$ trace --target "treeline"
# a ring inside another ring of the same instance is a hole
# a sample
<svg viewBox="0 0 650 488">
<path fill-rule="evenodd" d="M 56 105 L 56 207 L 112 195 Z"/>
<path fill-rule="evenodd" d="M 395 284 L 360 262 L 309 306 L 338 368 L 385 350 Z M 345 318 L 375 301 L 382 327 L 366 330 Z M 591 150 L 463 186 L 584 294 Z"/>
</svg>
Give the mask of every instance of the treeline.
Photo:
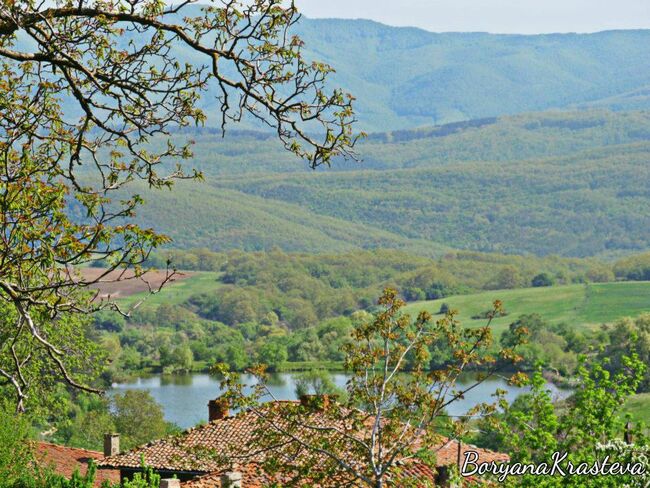
<svg viewBox="0 0 650 488">
<path fill-rule="evenodd" d="M 216 252 L 206 248 L 183 250 L 161 250 L 151 255 L 148 265 L 155 268 L 164 268 L 169 265 L 179 270 L 194 271 L 218 271 L 223 273 L 220 282 L 241 286 L 251 286 L 272 281 L 281 275 L 301 274 L 322 282 L 332 288 L 364 288 L 373 284 L 392 285 L 401 288 L 422 281 L 416 277 L 432 267 L 438 269 L 441 274 L 469 290 L 519 288 L 533 285 L 533 279 L 540 274 L 549 275 L 555 284 L 613 281 L 617 276 L 626 279 L 617 269 L 629 260 L 642 262 L 650 268 L 650 253 L 623 258 L 613 264 L 592 258 L 567 258 L 556 256 L 541 257 L 467 251 L 450 251 L 438 258 L 429 258 L 397 250 L 384 249 L 332 254 L 287 253 L 277 248 L 267 252 L 244 252 L 240 251 Z M 513 279 L 502 279 L 512 272 L 518 273 Z"/>
<path fill-rule="evenodd" d="M 612 324 L 604 325 L 597 329 L 577 328 L 571 323 L 549 324 L 540 314 L 528 314 L 520 317 L 512 322 L 500 338 L 500 342 L 503 347 L 513 347 L 521 333 L 526 333 L 526 343 L 517 349 L 522 358 L 519 367 L 530 372 L 540 366 L 555 379 L 568 378 L 574 375 L 579 364 L 579 355 L 594 356 L 605 368 L 613 373 L 624 370 L 623 357 L 635 352 L 645 364 L 650 364 L 650 314 L 643 314 L 636 318 L 624 318 L 616 321 Z M 646 371 L 638 392 L 650 392 L 650 371 Z"/>
<path fill-rule="evenodd" d="M 375 301 L 385 287 L 399 289 L 406 301 L 429 300 L 483 290 L 611 281 L 615 279 L 613 269 L 619 269 L 619 263 L 612 265 L 589 259 L 541 258 L 462 252 L 450 253 L 436 260 L 389 250 L 358 252 L 340 255 L 287 254 L 277 250 L 266 253 L 218 253 L 203 249 L 187 251 L 164 251 L 153 256 L 149 264 L 157 266 L 176 265 L 179 269 L 212 272 L 215 280 L 179 302 L 139 307 L 128 320 L 114 313 L 105 312 L 95 315 L 96 340 L 101 341 L 115 359 L 111 367 L 114 377 L 143 370 L 173 372 L 202 370 L 220 361 L 240 370 L 255 363 L 264 363 L 278 369 L 288 363 L 336 362 L 343 360 L 343 346 L 355 321 L 362 320 L 374 311 Z M 574 333 L 567 329 L 561 339 L 552 339 L 565 352 L 584 352 L 584 342 L 564 335 Z M 540 350 L 560 359 L 561 363 L 550 366 L 568 374 L 574 361 L 561 359 L 550 347 Z M 536 343 L 545 344 L 547 333 L 558 333 L 545 326 Z M 442 358 L 440 351 L 435 357 Z"/>
<path fill-rule="evenodd" d="M 314 324 L 315 320 L 349 314 L 360 309 L 368 309 L 386 286 L 400 290 L 407 301 L 429 300 L 484 290 L 510 289 L 578 283 L 614 281 L 615 276 L 611 265 L 592 259 L 577 259 L 489 254 L 466 251 L 450 252 L 437 259 L 418 256 L 394 250 L 363 251 L 332 255 L 314 255 L 282 252 L 278 249 L 268 252 L 247 253 L 236 251 L 221 253 L 199 249 L 186 251 L 164 251 L 152 256 L 150 263 L 153 267 L 173 266 L 182 270 L 219 272 L 219 289 L 191 297 L 188 304 L 202 317 L 230 324 L 261 320 L 271 313 L 290 329 L 300 329 Z"/>
<path fill-rule="evenodd" d="M 118 381 L 131 375 L 146 372 L 181 373 L 193 371 L 206 371 L 218 363 L 225 363 L 235 370 L 242 370 L 255 364 L 267 364 L 273 371 L 288 362 L 294 363 L 307 362 L 312 363 L 339 362 L 343 360 L 343 345 L 348 340 L 355 317 L 340 317 L 324 320 L 307 329 L 292 331 L 278 323 L 276 319 L 246 322 L 227 325 L 215 320 L 205 319 L 182 305 L 162 305 L 155 310 L 145 309 L 134 314 L 132 319 L 124 324 L 115 324 L 120 320 L 112 313 L 102 313 L 102 323 L 97 324 L 98 328 L 110 324 L 111 330 L 98 330 L 98 337 L 113 359 L 108 372 L 109 381 Z"/>
<path fill-rule="evenodd" d="M 618 279 L 632 281 L 650 281 L 650 253 L 646 253 L 632 256 L 620 260 L 615 263 L 613 270 L 617 278 Z"/>
</svg>

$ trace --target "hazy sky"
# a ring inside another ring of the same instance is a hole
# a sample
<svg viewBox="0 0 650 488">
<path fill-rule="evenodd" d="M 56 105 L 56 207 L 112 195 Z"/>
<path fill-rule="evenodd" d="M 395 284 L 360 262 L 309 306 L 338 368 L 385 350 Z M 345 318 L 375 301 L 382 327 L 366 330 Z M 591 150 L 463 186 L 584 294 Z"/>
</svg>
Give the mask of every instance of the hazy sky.
<svg viewBox="0 0 650 488">
<path fill-rule="evenodd" d="M 650 0 L 296 0 L 298 7 L 307 17 L 366 18 L 397 26 L 414 26 L 437 32 L 452 31 L 482 31 L 502 33 L 592 32 L 615 29 L 650 28 Z"/>
</svg>

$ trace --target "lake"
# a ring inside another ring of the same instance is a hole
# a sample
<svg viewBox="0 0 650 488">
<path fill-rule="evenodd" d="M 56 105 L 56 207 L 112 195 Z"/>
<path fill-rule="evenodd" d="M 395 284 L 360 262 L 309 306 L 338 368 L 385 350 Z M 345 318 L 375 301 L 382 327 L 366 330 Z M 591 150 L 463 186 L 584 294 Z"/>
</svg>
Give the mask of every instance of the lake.
<svg viewBox="0 0 650 488">
<path fill-rule="evenodd" d="M 185 429 L 208 420 L 208 401 L 220 396 L 219 379 L 207 374 L 191 374 L 189 375 L 156 375 L 140 378 L 132 382 L 114 385 L 109 393 L 121 392 L 128 390 L 148 390 L 156 401 L 162 405 L 166 419 Z M 468 393 L 465 398 L 450 405 L 447 410 L 450 415 L 462 415 L 478 403 L 492 401 L 492 395 L 497 388 L 507 391 L 506 397 L 510 403 L 519 395 L 528 391 L 528 388 L 519 388 L 508 385 L 504 379 L 494 378 L 483 383 Z M 296 373 L 281 373 L 270 376 L 269 388 L 277 400 L 296 400 L 295 385 Z M 559 389 L 549 382 L 548 388 L 556 399 L 568 396 L 568 391 Z M 345 387 L 348 376 L 342 373 L 332 374 L 332 378 L 338 387 Z M 244 375 L 241 380 L 247 385 L 253 379 Z M 468 377 L 465 381 L 465 385 L 471 384 L 472 378 Z"/>
</svg>

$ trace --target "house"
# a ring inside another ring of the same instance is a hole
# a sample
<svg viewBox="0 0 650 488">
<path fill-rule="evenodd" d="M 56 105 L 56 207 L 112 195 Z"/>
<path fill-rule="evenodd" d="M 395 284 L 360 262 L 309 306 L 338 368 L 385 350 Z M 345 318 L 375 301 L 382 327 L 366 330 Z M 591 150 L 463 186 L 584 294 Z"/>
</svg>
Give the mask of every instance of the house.
<svg viewBox="0 0 650 488">
<path fill-rule="evenodd" d="M 120 473 L 121 478 L 131 478 L 133 474 L 142 470 L 142 462 L 151 467 L 164 478 L 175 478 L 184 484 L 186 488 L 218 488 L 222 486 L 240 486 L 244 488 L 255 488 L 275 483 L 282 484 L 282 480 L 263 471 L 261 465 L 271 451 L 276 459 L 286 457 L 288 465 L 300 461 L 302 447 L 284 439 L 277 449 L 256 445 L 256 431 L 260 428 L 259 414 L 251 410 L 230 415 L 225 401 L 215 400 L 209 403 L 209 423 L 189 429 L 180 435 L 169 437 L 149 443 L 127 452 L 109 456 L 99 461 L 98 466 L 103 470 L 114 470 Z M 434 447 L 439 472 L 445 472 L 444 467 L 455 464 L 467 450 L 479 452 L 479 462 L 499 462 L 508 460 L 507 455 L 481 449 L 439 436 L 438 445 Z M 400 476 L 433 480 L 440 476 L 422 462 L 405 462 L 400 471 Z M 323 410 L 310 410 L 305 419 L 311 425 L 331 425 Z M 273 402 L 265 405 L 269 412 L 279 412 L 278 419 L 284 418 L 281 413 L 288 406 L 299 406 L 299 402 Z"/>
<path fill-rule="evenodd" d="M 77 469 L 81 475 L 85 475 L 88 468 L 88 463 L 92 460 L 96 462 L 104 457 L 105 453 L 77 448 L 66 447 L 46 442 L 36 442 L 34 448 L 36 460 L 41 467 L 49 467 L 56 473 L 69 479 Z M 105 480 L 111 483 L 119 483 L 121 479 L 118 472 L 102 470 L 97 472 L 95 480 L 95 486 L 99 487 Z"/>
</svg>

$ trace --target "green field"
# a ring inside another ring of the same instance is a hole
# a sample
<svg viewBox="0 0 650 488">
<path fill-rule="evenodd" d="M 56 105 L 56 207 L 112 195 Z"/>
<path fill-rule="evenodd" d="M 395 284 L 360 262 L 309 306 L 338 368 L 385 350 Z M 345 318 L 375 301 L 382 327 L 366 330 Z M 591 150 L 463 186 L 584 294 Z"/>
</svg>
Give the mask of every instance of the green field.
<svg viewBox="0 0 650 488">
<path fill-rule="evenodd" d="M 164 303 L 175 305 L 185 302 L 190 296 L 200 293 L 208 292 L 222 286 L 218 279 L 221 273 L 213 272 L 193 272 L 191 277 L 173 282 L 166 285 L 159 293 L 152 295 L 148 293 L 139 293 L 120 299 L 119 302 L 125 306 L 133 305 L 139 301 L 145 300 L 143 306 L 152 307 L 156 307 Z"/>
<path fill-rule="evenodd" d="M 629 413 L 634 421 L 640 421 L 645 423 L 646 427 L 650 426 L 650 393 L 641 393 L 643 394 L 638 394 L 630 398 L 625 405 L 624 409 L 624 413 Z"/>
<path fill-rule="evenodd" d="M 508 290 L 499 290 L 470 295 L 450 297 L 440 300 L 413 303 L 408 305 L 406 310 L 413 315 L 422 310 L 426 310 L 434 314 L 438 313 L 443 302 L 448 303 L 450 307 L 459 311 L 459 318 L 466 326 L 479 326 L 485 324 L 485 319 L 474 320 L 470 317 L 489 310 L 493 301 L 497 299 L 503 302 L 508 315 L 494 320 L 495 329 L 497 334 L 523 314 L 538 313 L 551 324 L 566 323 L 581 327 L 594 327 L 627 316 L 636 316 L 644 312 L 650 312 L 650 282 L 623 282 L 621 283 L 589 284 Z"/>
<path fill-rule="evenodd" d="M 495 329 L 498 333 L 523 314 L 538 313 L 551 324 L 567 323 L 582 327 L 594 327 L 627 316 L 633 317 L 645 312 L 650 312 L 650 282 L 622 282 L 618 283 L 586 284 L 510 290 L 497 290 L 468 295 L 461 295 L 433 301 L 412 302 L 405 308 L 408 313 L 415 315 L 421 310 L 426 310 L 435 315 L 439 312 L 442 303 L 447 303 L 452 308 L 459 311 L 458 317 L 464 325 L 475 327 L 485 324 L 485 319 L 472 319 L 471 317 L 490 310 L 494 300 L 499 300 L 503 302 L 508 315 L 494 320 Z M 211 291 L 223 285 L 218 281 L 220 273 L 212 272 L 196 272 L 192 277 L 167 285 L 159 294 L 148 297 L 144 292 L 120 300 L 126 306 L 146 297 L 146 306 L 157 306 L 163 303 L 172 304 L 180 304 L 186 301 L 191 295 Z"/>
<path fill-rule="evenodd" d="M 503 302 L 508 315 L 494 320 L 495 329 L 499 331 L 524 314 L 538 313 L 551 324 L 568 323 L 583 327 L 594 327 L 627 316 L 636 316 L 645 312 L 650 312 L 650 282 L 622 282 L 618 283 L 588 284 L 507 290 L 499 290 L 483 292 L 477 294 L 456 296 L 438 300 L 410 303 L 405 310 L 415 316 L 420 310 L 426 310 L 435 315 L 439 312 L 442 303 L 447 303 L 452 308 L 458 310 L 458 316 L 463 324 L 473 327 L 483 325 L 486 320 L 470 318 L 490 309 L 493 301 L 498 299 Z M 198 272 L 189 278 L 169 284 L 158 294 L 147 297 L 147 293 L 139 293 L 120 300 L 125 306 L 146 298 L 146 306 L 157 306 L 163 303 L 174 304 L 181 304 L 194 294 L 210 291 L 222 286 L 218 279 L 220 274 L 215 272 Z"/>
</svg>

